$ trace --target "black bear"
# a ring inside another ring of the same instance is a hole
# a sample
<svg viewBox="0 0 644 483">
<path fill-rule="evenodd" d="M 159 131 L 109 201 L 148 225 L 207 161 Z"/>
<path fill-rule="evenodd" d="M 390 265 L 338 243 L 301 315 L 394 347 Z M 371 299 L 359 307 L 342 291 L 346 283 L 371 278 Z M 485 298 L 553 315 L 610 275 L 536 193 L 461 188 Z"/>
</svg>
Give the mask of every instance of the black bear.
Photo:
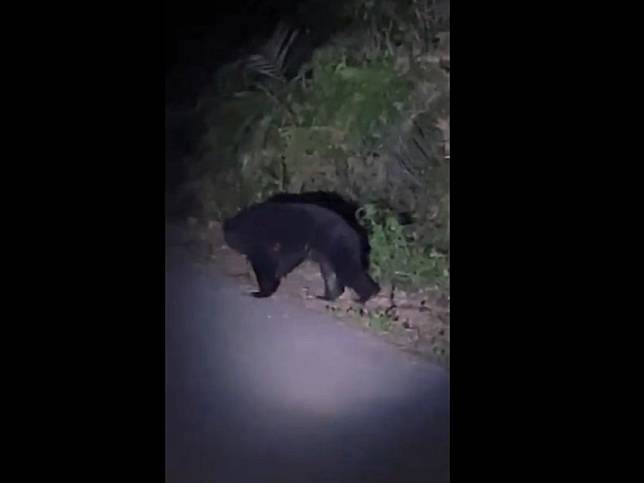
<svg viewBox="0 0 644 483">
<path fill-rule="evenodd" d="M 247 257 L 255 273 L 260 290 L 252 294 L 256 297 L 269 297 L 278 289 L 281 279 L 293 270 L 307 258 L 319 263 L 325 286 L 324 300 L 336 300 L 348 286 L 357 293 L 361 302 L 365 302 L 379 291 L 380 287 L 369 275 L 365 264 L 364 243 L 357 230 L 336 212 L 315 204 L 282 200 L 278 201 L 267 201 L 250 206 L 224 222 L 223 229 L 226 243 L 232 248 Z"/>
<path fill-rule="evenodd" d="M 309 191 L 311 192 L 293 193 L 279 193 L 272 196 L 266 201 L 271 202 L 302 203 L 312 204 L 326 208 L 340 215 L 358 234 L 360 239 L 364 267 L 369 267 L 369 259 L 370 247 L 367 229 L 358 221 L 357 213 L 359 205 L 333 192 L 317 191 Z"/>
</svg>

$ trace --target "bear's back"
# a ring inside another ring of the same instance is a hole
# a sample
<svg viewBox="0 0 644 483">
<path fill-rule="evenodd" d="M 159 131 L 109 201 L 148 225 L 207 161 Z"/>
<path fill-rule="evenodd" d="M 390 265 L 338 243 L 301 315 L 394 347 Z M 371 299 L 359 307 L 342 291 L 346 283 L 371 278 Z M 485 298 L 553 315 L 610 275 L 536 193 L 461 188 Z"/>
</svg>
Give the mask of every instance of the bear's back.
<svg viewBox="0 0 644 483">
<path fill-rule="evenodd" d="M 279 243 L 286 248 L 295 250 L 305 245 L 313 246 L 327 245 L 340 238 L 346 243 L 359 243 L 358 235 L 352 227 L 338 214 L 328 209 L 308 203 L 265 202 L 248 207 L 224 223 L 224 233 L 227 242 L 232 248 L 244 250 L 248 247 L 260 243 Z"/>
</svg>

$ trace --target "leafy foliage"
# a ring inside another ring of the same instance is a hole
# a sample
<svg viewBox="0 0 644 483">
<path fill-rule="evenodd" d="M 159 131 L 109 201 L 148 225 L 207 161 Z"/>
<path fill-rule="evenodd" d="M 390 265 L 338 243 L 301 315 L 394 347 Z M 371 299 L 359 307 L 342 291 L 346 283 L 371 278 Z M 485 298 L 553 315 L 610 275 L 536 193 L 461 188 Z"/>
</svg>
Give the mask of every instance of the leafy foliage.
<svg viewBox="0 0 644 483">
<path fill-rule="evenodd" d="M 359 210 L 359 215 L 363 224 L 370 230 L 371 256 L 372 273 L 380 280 L 395 285 L 416 287 L 423 285 L 434 285 L 444 288 L 448 288 L 449 278 L 449 272 L 447 256 L 438 252 L 434 249 L 420 246 L 416 243 L 415 234 L 400 223 L 396 214 L 389 210 L 377 207 L 373 204 L 368 204 Z"/>
</svg>

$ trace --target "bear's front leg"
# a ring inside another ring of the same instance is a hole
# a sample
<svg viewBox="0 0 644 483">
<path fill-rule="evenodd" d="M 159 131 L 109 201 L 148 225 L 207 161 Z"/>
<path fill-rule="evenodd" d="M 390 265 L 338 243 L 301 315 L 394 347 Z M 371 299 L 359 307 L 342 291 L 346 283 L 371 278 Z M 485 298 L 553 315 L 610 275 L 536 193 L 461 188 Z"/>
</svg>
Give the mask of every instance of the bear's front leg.
<svg viewBox="0 0 644 483">
<path fill-rule="evenodd" d="M 265 298 L 269 297 L 276 292 L 280 284 L 280 282 L 276 275 L 276 271 L 278 263 L 277 258 L 270 250 L 257 250 L 248 257 L 255 274 L 260 289 L 250 294 L 257 298 Z"/>
</svg>

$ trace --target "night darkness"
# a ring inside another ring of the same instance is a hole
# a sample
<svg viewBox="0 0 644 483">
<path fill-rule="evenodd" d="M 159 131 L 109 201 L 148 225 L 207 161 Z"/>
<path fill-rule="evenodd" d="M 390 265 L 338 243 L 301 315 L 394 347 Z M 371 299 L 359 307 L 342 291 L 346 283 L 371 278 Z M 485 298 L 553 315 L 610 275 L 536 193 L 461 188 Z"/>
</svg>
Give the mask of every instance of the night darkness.
<svg viewBox="0 0 644 483">
<path fill-rule="evenodd" d="M 281 20 L 294 26 L 308 30 L 311 44 L 323 42 L 337 27 L 333 4 L 340 5 L 339 1 L 308 1 L 306 10 L 301 8 L 302 0 L 279 0 L 273 1 L 241 0 L 237 2 L 166 1 L 165 14 L 166 72 L 166 95 L 169 103 L 189 104 L 194 101 L 199 92 L 207 83 L 218 66 L 235 58 L 244 47 L 267 37 Z"/>
</svg>

